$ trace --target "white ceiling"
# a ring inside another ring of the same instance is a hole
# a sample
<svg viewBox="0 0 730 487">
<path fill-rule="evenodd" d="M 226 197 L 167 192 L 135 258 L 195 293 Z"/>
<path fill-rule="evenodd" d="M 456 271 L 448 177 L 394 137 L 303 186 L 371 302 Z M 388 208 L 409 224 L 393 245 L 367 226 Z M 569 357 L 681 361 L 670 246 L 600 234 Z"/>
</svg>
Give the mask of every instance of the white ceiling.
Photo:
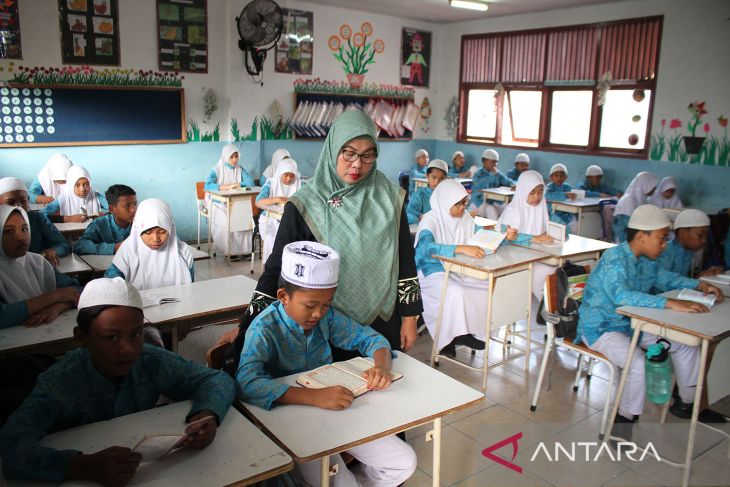
<svg viewBox="0 0 730 487">
<path fill-rule="evenodd" d="M 446 23 L 544 11 L 587 5 L 615 2 L 621 0 L 488 0 L 489 8 L 487 12 L 482 12 L 450 7 L 448 0 L 307 0 L 311 3 L 348 8 L 370 12 L 420 20 L 435 23 Z"/>
</svg>

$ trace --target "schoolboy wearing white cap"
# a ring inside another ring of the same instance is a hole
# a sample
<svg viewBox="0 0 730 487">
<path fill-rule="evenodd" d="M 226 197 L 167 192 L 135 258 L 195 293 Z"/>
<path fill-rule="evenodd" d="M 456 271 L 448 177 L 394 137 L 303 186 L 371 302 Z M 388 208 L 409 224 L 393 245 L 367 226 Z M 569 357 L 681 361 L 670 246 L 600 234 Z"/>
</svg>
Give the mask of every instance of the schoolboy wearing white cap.
<svg viewBox="0 0 730 487">
<path fill-rule="evenodd" d="M 524 153 L 518 153 L 515 159 L 514 166 L 511 170 L 507 172 L 507 177 L 515 181 L 519 180 L 519 175 L 525 171 L 529 169 L 530 159 L 528 154 Z"/>
<path fill-rule="evenodd" d="M 550 178 L 551 182 L 547 184 L 545 191 L 545 198 L 548 202 L 553 201 L 559 201 L 573 200 L 577 197 L 572 191 L 571 185 L 566 182 L 568 175 L 566 165 L 558 163 L 553 165 L 550 170 Z M 554 211 L 551 204 L 548 203 L 549 210 L 556 220 L 568 226 L 571 233 L 577 233 L 577 220 L 574 214 L 561 211 Z"/>
<path fill-rule="evenodd" d="M 406 210 L 409 225 L 418 223 L 421 217 L 431 209 L 430 202 L 430 198 L 437 185 L 447 178 L 448 172 L 448 166 L 445 161 L 439 159 L 435 159 L 429 162 L 426 173 L 427 175 L 428 186 L 417 190 L 409 200 Z"/>
<path fill-rule="evenodd" d="M 477 214 L 490 219 L 497 220 L 506 206 L 502 203 L 494 200 L 485 200 L 481 189 L 496 188 L 502 186 L 514 188 L 516 181 L 510 179 L 497 169 L 499 158 L 499 154 L 493 149 L 485 149 L 482 155 L 482 167 L 475 172 L 472 183 L 472 189 L 470 210 L 476 210 Z"/>
<path fill-rule="evenodd" d="M 19 179 L 12 177 L 5 177 L 0 180 L 0 204 L 5 204 L 11 206 L 18 206 L 24 209 L 27 213 L 31 234 L 29 252 L 40 254 L 54 266 L 60 263 L 59 258 L 71 254 L 71 247 L 68 241 L 42 212 L 30 210 L 28 192 L 24 183 Z"/>
<path fill-rule="evenodd" d="M 686 209 L 677 216 L 674 223 L 674 230 L 675 238 L 669 242 L 657 261 L 660 266 L 670 271 L 686 276 L 690 276 L 694 254 L 703 250 L 707 242 L 710 229 L 710 219 L 703 211 L 696 209 Z M 722 271 L 722 267 L 712 267 L 698 274 L 699 276 L 716 275 Z"/>
<path fill-rule="evenodd" d="M 625 366 L 632 333 L 630 318 L 615 313 L 619 306 L 637 306 L 655 308 L 666 308 L 684 312 L 702 312 L 708 310 L 703 305 L 651 294 L 653 288 L 661 292 L 684 288 L 696 289 L 716 294 L 722 300 L 720 290 L 706 283 L 665 270 L 657 264 L 656 259 L 662 252 L 671 223 L 662 210 L 652 205 L 641 205 L 634 211 L 629 222 L 626 241 L 606 251 L 587 281 L 579 311 L 578 338 L 620 367 Z M 613 434 L 630 441 L 631 427 L 635 416 L 642 414 L 645 394 L 644 361 L 643 353 L 635 353 L 630 367 Z M 670 411 L 679 416 L 691 409 L 699 366 L 699 352 L 697 348 L 672 342 L 670 352 L 681 399 L 675 402 Z M 640 342 L 642 348 L 657 342 L 658 336 L 643 332 Z"/>
<path fill-rule="evenodd" d="M 418 149 L 415 154 L 415 162 L 410 171 L 409 176 L 409 196 L 412 195 L 415 189 L 415 178 L 426 178 L 426 173 L 427 165 L 429 161 L 429 153 L 424 149 Z"/>
<path fill-rule="evenodd" d="M 449 170 L 448 177 L 453 178 L 467 178 L 471 177 L 473 172 L 476 171 L 476 167 L 472 165 L 468 167 L 466 163 L 466 160 L 464 152 L 458 150 L 453 153 Z"/>
<path fill-rule="evenodd" d="M 105 485 L 126 484 L 134 474 L 141 460 L 140 454 L 129 450 L 128 445 L 121 445 L 114 450 L 93 451 L 59 450 L 39 445 L 42 438 L 56 430 L 70 428 L 154 408 L 161 394 L 176 400 L 193 400 L 188 414 L 179 420 L 186 422 L 201 421 L 187 430 L 186 447 L 203 448 L 213 441 L 217 428 L 235 398 L 236 384 L 225 372 L 207 368 L 161 348 L 143 344 L 142 333 L 144 322 L 141 296 L 131 284 L 120 278 L 91 280 L 79 298 L 76 335 L 83 347 L 67 353 L 59 361 L 39 377 L 32 392 L 10 417 L 0 433 L 0 454 L 3 459 L 4 474 L 9 478 L 59 483 L 64 481 L 83 480 Z"/>
<path fill-rule="evenodd" d="M 608 186 L 602 183 L 603 171 L 601 167 L 597 165 L 591 165 L 586 169 L 585 178 L 576 185 L 577 189 L 586 190 L 586 197 L 620 197 L 622 193 L 617 189 Z"/>
<path fill-rule="evenodd" d="M 362 325 L 329 306 L 337 289 L 340 257 L 334 249 L 316 242 L 302 241 L 288 244 L 283 248 L 281 278 L 276 301 L 258 315 L 247 330 L 236 377 L 240 387 L 241 400 L 269 410 L 277 404 L 301 404 L 336 410 L 347 408 L 353 400 L 352 392 L 340 386 L 315 389 L 288 386 L 273 379 L 299 373 L 332 363 L 331 344 L 345 350 L 355 350 L 374 359 L 374 367 L 363 373 L 371 390 L 386 389 L 390 383 L 391 350 L 387 340 L 370 327 Z M 397 485 L 406 481 L 416 469 L 416 457 L 412 448 L 394 435 L 351 448 L 348 452 L 362 463 L 350 471 L 338 454 L 332 458 L 339 466 L 338 485 L 348 486 L 369 485 Z M 295 466 L 295 475 L 309 485 L 319 485 L 320 473 L 320 461 L 313 461 Z"/>
</svg>

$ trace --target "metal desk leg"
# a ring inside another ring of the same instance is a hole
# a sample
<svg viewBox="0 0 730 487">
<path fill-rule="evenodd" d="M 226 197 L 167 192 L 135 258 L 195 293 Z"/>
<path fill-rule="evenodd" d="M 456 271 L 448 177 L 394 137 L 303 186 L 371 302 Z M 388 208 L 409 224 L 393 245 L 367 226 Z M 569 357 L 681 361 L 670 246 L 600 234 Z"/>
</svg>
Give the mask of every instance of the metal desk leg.
<svg viewBox="0 0 730 487">
<path fill-rule="evenodd" d="M 701 401 L 705 370 L 708 352 L 709 340 L 703 339 L 701 344 L 700 365 L 695 393 L 694 402 L 690 426 L 687 449 L 685 459 L 682 486 L 687 487 L 689 480 L 693 455 L 696 430 L 699 412 L 701 407 Z"/>
<path fill-rule="evenodd" d="M 433 455 L 432 478 L 432 487 L 440 487 L 440 467 L 441 441 L 442 421 L 440 417 L 433 420 Z"/>
<path fill-rule="evenodd" d="M 214 211 L 213 207 L 215 203 L 212 197 L 209 203 L 208 216 L 208 234 L 207 238 L 208 244 L 208 252 L 209 258 L 211 255 L 211 236 L 212 222 Z"/>
<path fill-rule="evenodd" d="M 483 383 L 482 383 L 484 394 L 486 395 L 489 364 L 488 362 L 491 337 L 491 327 L 493 307 L 494 302 L 493 297 L 496 280 L 494 277 L 494 273 L 490 272 L 488 280 L 489 284 L 488 299 L 488 305 L 485 329 L 485 347 L 483 357 Z"/>
<path fill-rule="evenodd" d="M 326 455 L 321 458 L 321 470 L 320 487 L 328 487 L 330 482 L 329 478 L 330 462 L 330 455 Z"/>
<path fill-rule="evenodd" d="M 231 212 L 232 206 L 231 202 L 232 198 L 228 196 L 227 201 L 227 235 L 226 233 L 227 245 L 225 254 L 225 258 L 228 266 L 231 262 L 231 231 L 230 233 L 231 225 Z"/>
<path fill-rule="evenodd" d="M 447 266 L 444 273 L 444 280 L 438 314 L 431 355 L 430 362 L 430 366 L 432 367 L 438 362 L 437 358 L 438 350 L 438 343 L 442 321 L 442 317 L 448 283 L 449 281 L 450 267 Z"/>
<path fill-rule="evenodd" d="M 637 347 L 639 337 L 641 332 L 642 324 L 640 320 L 634 330 L 628 353 L 626 362 L 624 365 L 611 414 L 607 424 L 606 433 L 604 437 L 604 441 L 608 441 L 610 438 L 616 415 L 618 411 L 629 370 L 632 359 Z"/>
<path fill-rule="evenodd" d="M 577 216 L 578 220 L 577 225 L 577 235 L 582 236 L 581 232 L 582 214 L 582 208 L 580 207 L 578 207 L 578 211 Z"/>
<path fill-rule="evenodd" d="M 532 317 L 531 313 L 532 293 L 532 285 L 533 263 L 530 263 L 528 269 L 528 281 L 527 306 L 527 338 L 525 342 L 525 368 L 526 376 L 529 376 L 530 357 L 531 347 L 531 323 Z"/>
</svg>

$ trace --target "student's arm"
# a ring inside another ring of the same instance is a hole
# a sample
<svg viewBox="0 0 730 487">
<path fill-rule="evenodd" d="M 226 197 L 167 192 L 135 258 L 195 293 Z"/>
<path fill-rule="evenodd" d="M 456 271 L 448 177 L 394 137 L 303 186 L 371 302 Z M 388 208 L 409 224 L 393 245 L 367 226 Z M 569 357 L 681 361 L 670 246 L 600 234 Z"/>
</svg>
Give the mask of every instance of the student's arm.
<svg viewBox="0 0 730 487">
<path fill-rule="evenodd" d="M 631 289 L 628 280 L 629 279 L 626 267 L 622 259 L 615 254 L 607 255 L 604 254 L 604 258 L 608 259 L 603 266 L 602 278 L 599 282 L 604 292 L 611 300 L 611 304 L 616 308 L 623 306 L 634 306 L 654 308 L 665 308 L 667 303 L 667 298 L 638 291 Z"/>
<path fill-rule="evenodd" d="M 81 289 L 78 282 L 69 276 L 60 272 L 54 268 L 56 284 L 56 290 L 52 292 L 56 301 L 35 311 L 27 313 L 29 315 L 23 324 L 30 327 L 37 326 L 51 322 L 61 313 L 76 306 Z"/>
<path fill-rule="evenodd" d="M 265 206 L 272 205 L 279 203 L 286 202 L 287 198 L 282 198 L 270 197 L 271 192 L 270 181 L 267 181 L 263 187 L 261 191 L 256 198 L 256 206 L 260 208 Z"/>
<path fill-rule="evenodd" d="M 81 237 L 74 243 L 73 252 L 79 255 L 113 255 L 116 247 L 116 243 L 105 241 L 101 224 L 101 220 L 95 220 L 87 227 Z"/>
<path fill-rule="evenodd" d="M 44 196 L 44 192 L 42 187 L 37 177 L 31 184 L 28 189 L 29 202 L 33 203 L 37 203 L 38 196 Z"/>
<path fill-rule="evenodd" d="M 511 187 L 516 186 L 516 181 L 507 177 L 503 174 L 499 172 L 499 185 L 502 186 Z"/>
<path fill-rule="evenodd" d="M 0 329 L 21 325 L 28 317 L 28 313 L 27 306 L 25 301 L 18 302 L 9 304 L 5 303 L 0 303 Z"/>
<path fill-rule="evenodd" d="M 437 244 L 433 235 L 429 230 L 422 230 L 419 236 L 419 240 L 415 250 L 416 260 L 419 265 L 426 260 L 432 259 L 434 254 L 446 257 L 454 257 L 456 253 L 456 245 Z"/>
<path fill-rule="evenodd" d="M 621 243 L 626 240 L 626 231 L 629 219 L 628 215 L 615 215 L 612 226 L 613 234 L 614 241 Z"/>
<path fill-rule="evenodd" d="M 565 191 L 559 190 L 555 184 L 549 183 L 546 187 L 545 195 L 544 196 L 546 200 L 553 201 L 563 201 L 567 199 Z"/>
<path fill-rule="evenodd" d="M 104 274 L 104 277 L 107 278 L 122 277 L 120 278 L 126 279 L 125 275 L 122 272 L 116 265 L 112 264 L 111 264 Z"/>
<path fill-rule="evenodd" d="M 243 187 L 253 187 L 256 185 L 254 180 L 244 168 L 242 166 L 241 171 L 241 181 L 240 186 Z"/>
<path fill-rule="evenodd" d="M 220 185 L 218 183 L 217 178 L 217 174 L 215 170 L 211 170 L 211 171 L 205 184 L 203 188 L 207 191 L 215 191 L 220 189 Z"/>
<path fill-rule="evenodd" d="M 67 239 L 63 235 L 44 214 L 40 214 L 42 238 L 45 247 L 44 252 L 47 250 L 53 250 L 57 257 L 62 257 L 71 253 L 71 247 Z"/>
<path fill-rule="evenodd" d="M 676 289 L 681 289 L 683 288 L 696 289 L 699 285 L 701 281 L 683 276 L 682 275 L 668 270 L 656 263 L 657 267 L 657 279 L 653 286 L 661 292 L 664 292 Z"/>
<path fill-rule="evenodd" d="M 54 200 L 41 209 L 40 212 L 48 217 L 54 222 L 53 216 L 60 212 L 60 205 L 58 201 Z"/>
<path fill-rule="evenodd" d="M 266 370 L 266 366 L 272 364 L 275 359 L 276 346 L 273 337 L 267 335 L 263 327 L 255 324 L 247 330 L 236 377 L 239 387 L 239 393 L 242 400 L 268 410 L 286 393 L 289 386 L 276 381 Z"/>
<path fill-rule="evenodd" d="M 508 233 L 507 238 L 504 239 L 500 245 L 500 247 L 511 243 L 524 246 L 528 246 L 532 243 L 533 236 L 528 234 L 523 233 L 519 233 L 516 229 L 512 229 L 507 225 L 501 224 L 501 233 Z M 513 236 L 512 240 L 509 238 Z"/>
<path fill-rule="evenodd" d="M 410 199 L 406 211 L 408 223 L 410 224 L 414 224 L 418 223 L 420 217 L 424 212 L 423 197 L 422 199 L 423 194 L 419 189 Z"/>
<path fill-rule="evenodd" d="M 328 327 L 329 339 L 330 343 L 339 348 L 345 350 L 356 350 L 369 357 L 373 357 L 376 350 L 383 348 L 390 350 L 390 346 L 387 339 L 382 335 L 369 326 L 364 326 L 358 322 L 331 307 L 327 314 L 323 319 Z"/>
</svg>

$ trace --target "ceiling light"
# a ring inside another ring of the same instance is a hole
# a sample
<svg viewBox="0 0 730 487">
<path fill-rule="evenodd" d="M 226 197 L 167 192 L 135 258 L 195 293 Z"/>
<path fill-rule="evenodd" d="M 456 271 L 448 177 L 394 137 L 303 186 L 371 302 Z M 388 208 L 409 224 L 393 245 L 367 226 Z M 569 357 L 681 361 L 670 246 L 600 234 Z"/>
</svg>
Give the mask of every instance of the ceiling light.
<svg viewBox="0 0 730 487">
<path fill-rule="evenodd" d="M 480 11 L 487 11 L 488 7 L 488 4 L 483 2 L 472 0 L 449 0 L 449 2 L 452 7 L 468 9 Z"/>
</svg>

